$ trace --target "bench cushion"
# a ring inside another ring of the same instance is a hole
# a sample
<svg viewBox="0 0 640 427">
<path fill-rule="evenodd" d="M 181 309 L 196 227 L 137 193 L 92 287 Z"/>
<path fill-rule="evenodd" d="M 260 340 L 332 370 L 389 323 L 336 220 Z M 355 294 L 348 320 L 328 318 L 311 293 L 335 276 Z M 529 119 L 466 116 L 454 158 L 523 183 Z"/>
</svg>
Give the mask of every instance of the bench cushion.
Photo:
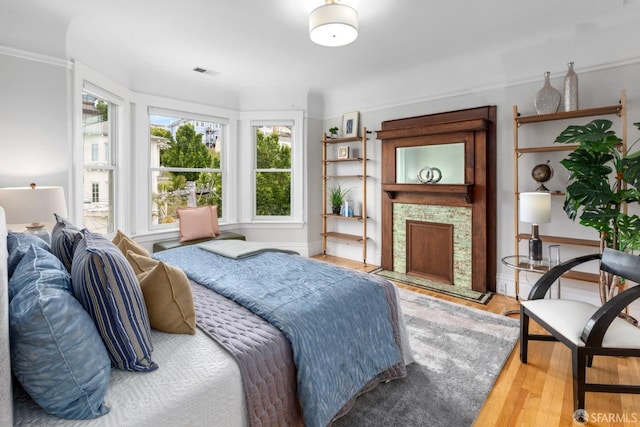
<svg viewBox="0 0 640 427">
<path fill-rule="evenodd" d="M 241 234 L 233 232 L 225 231 L 213 238 L 209 238 L 199 239 L 183 242 L 181 243 L 179 239 L 175 239 L 157 242 L 153 244 L 153 252 L 159 252 L 165 250 L 170 249 L 181 246 L 195 244 L 209 241 L 214 240 L 246 240 L 245 236 Z"/>
</svg>

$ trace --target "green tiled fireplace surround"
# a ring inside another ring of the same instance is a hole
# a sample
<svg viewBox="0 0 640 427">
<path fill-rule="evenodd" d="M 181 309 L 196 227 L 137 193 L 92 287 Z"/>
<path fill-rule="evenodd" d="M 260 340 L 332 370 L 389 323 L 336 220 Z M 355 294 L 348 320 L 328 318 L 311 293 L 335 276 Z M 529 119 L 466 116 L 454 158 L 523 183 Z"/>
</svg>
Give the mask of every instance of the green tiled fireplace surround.
<svg viewBox="0 0 640 427">
<path fill-rule="evenodd" d="M 453 225 L 453 265 L 453 286 L 462 289 L 472 290 L 472 209 L 468 207 L 442 206 L 436 205 L 393 203 L 393 248 L 394 272 L 406 274 L 406 221 L 410 220 L 417 221 L 426 221 L 436 223 L 449 224 Z"/>
</svg>

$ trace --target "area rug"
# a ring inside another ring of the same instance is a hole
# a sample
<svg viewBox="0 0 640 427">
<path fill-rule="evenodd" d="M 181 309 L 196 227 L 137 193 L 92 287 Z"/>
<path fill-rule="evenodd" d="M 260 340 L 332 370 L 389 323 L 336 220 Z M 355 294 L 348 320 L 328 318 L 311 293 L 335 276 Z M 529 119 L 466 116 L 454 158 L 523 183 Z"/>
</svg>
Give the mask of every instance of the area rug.
<svg viewBox="0 0 640 427">
<path fill-rule="evenodd" d="M 505 362 L 513 349 L 519 335 L 519 322 L 515 319 L 440 300 L 408 290 L 400 289 L 401 305 L 409 333 L 415 362 L 408 366 L 408 374 L 406 378 L 378 385 L 374 390 L 359 397 L 351 411 L 335 422 L 334 426 L 344 427 L 365 426 L 369 427 L 396 426 L 408 427 L 413 426 L 471 426 L 476 418 Z"/>
<path fill-rule="evenodd" d="M 393 281 L 411 285 L 447 295 L 456 297 L 482 304 L 487 304 L 490 300 L 493 294 L 491 293 L 482 293 L 470 289 L 466 289 L 455 286 L 442 284 L 426 279 L 397 272 L 386 270 L 380 268 L 371 272 Z"/>
</svg>

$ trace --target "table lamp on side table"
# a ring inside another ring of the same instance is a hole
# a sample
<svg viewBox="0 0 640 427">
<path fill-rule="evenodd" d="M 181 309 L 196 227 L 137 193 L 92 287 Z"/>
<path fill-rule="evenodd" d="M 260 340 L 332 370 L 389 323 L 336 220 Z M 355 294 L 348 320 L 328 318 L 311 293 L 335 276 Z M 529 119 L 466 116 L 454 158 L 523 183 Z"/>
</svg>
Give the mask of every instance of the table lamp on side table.
<svg viewBox="0 0 640 427">
<path fill-rule="evenodd" d="M 50 243 L 50 232 L 46 227 L 47 224 L 51 224 L 55 222 L 54 212 L 63 217 L 67 217 L 67 213 L 66 202 L 63 188 L 58 186 L 36 186 L 36 184 L 32 184 L 28 187 L 14 187 L 0 188 L 0 205 L 4 207 L 6 215 L 6 221 L 9 227 L 16 231 L 23 231 L 10 226 L 26 224 L 26 229 L 24 232 L 36 235 L 49 243 Z"/>
<path fill-rule="evenodd" d="M 551 220 L 551 195 L 547 192 L 527 192 L 519 194 L 519 220 L 523 222 L 532 223 L 532 229 L 531 236 L 529 240 L 529 257 L 531 261 L 542 261 L 542 241 L 539 235 L 539 229 L 538 225 L 542 223 L 549 223 Z"/>
</svg>

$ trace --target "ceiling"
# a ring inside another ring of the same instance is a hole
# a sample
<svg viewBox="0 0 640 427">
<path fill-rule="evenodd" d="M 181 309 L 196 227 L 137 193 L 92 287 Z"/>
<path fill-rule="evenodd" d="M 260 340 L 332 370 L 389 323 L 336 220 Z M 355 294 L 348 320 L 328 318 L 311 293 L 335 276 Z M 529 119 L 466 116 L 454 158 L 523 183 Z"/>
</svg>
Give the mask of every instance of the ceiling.
<svg viewBox="0 0 640 427">
<path fill-rule="evenodd" d="M 230 90 L 257 87 L 297 87 L 319 92 L 420 67 L 485 50 L 498 50 L 536 39 L 550 40 L 555 35 L 575 34 L 595 26 L 604 26 L 622 19 L 637 24 L 638 0 L 384 0 L 341 0 L 358 10 L 361 30 L 358 39 L 349 46 L 331 48 L 314 45 L 308 37 L 308 15 L 312 9 L 323 4 L 323 0 L 196 0 L 184 1 L 154 0 L 0 0 L 0 45 L 67 59 L 77 59 L 114 77 L 132 89 L 147 76 L 155 74 L 171 79 L 197 80 L 205 84 Z M 196 67 L 208 69 L 212 74 L 200 75 L 191 70 Z"/>
</svg>

